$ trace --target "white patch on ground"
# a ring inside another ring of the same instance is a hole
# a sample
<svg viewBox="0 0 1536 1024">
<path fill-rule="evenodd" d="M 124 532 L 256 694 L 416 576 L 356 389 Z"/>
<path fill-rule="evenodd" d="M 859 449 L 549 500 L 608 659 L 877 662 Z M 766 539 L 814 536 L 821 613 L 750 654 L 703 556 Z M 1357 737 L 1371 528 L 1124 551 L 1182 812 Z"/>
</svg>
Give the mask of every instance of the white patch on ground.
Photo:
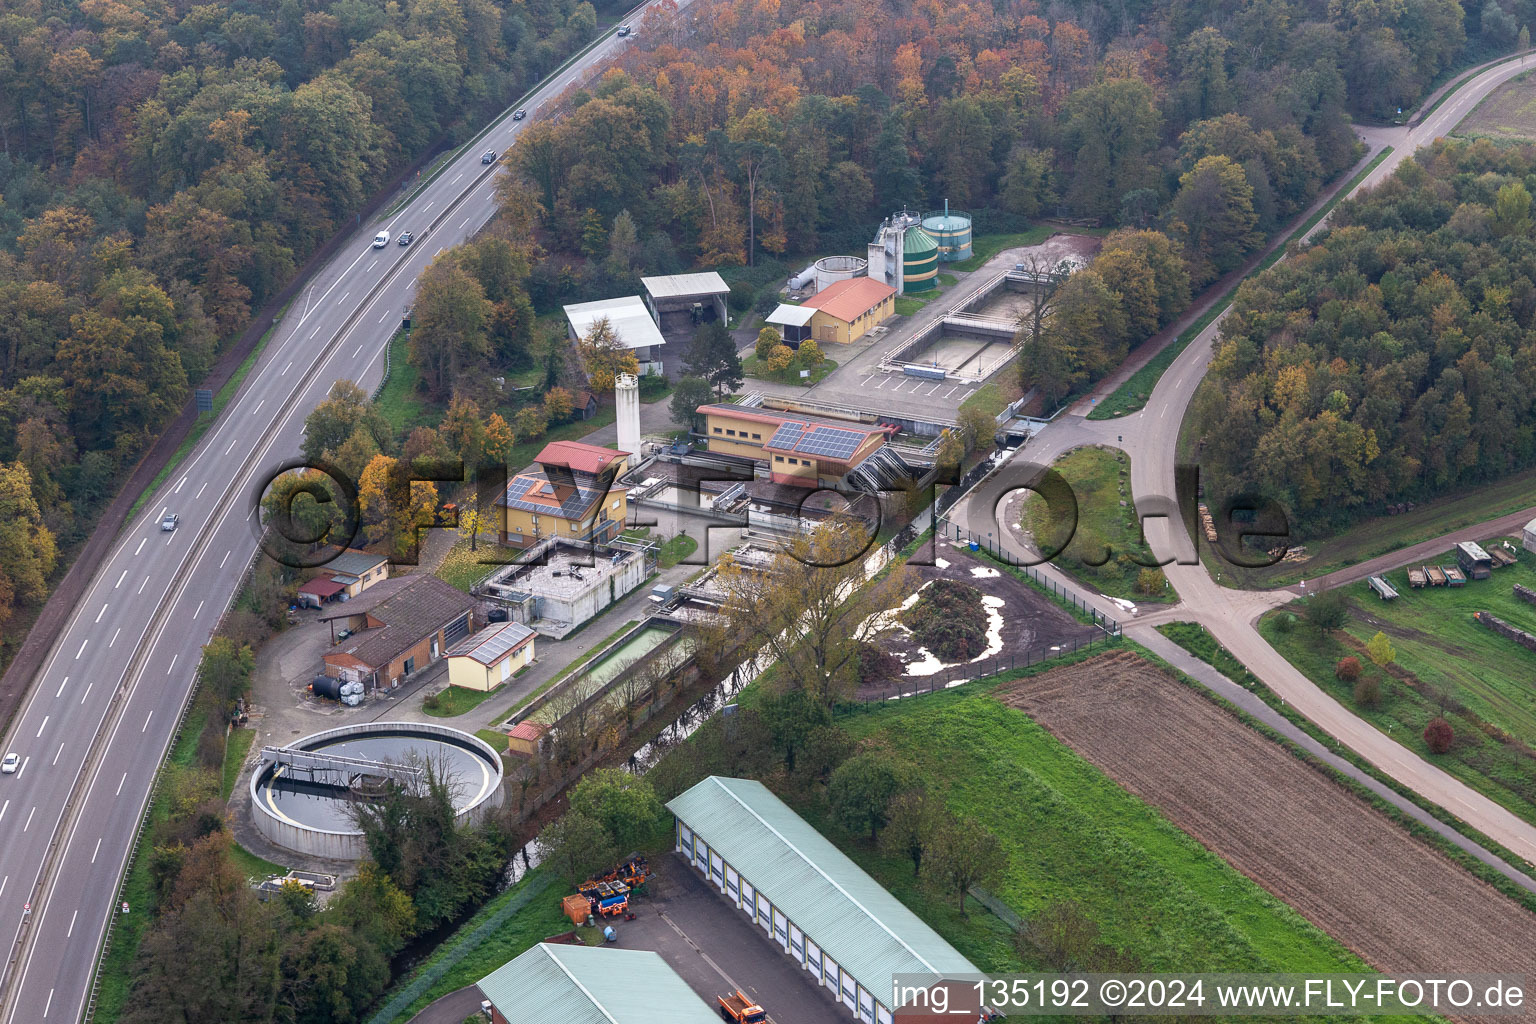
<svg viewBox="0 0 1536 1024">
<path fill-rule="evenodd" d="M 1137 607 L 1135 603 L 1127 599 L 1119 598 L 1102 594 L 1099 596 L 1111 602 L 1123 611 L 1133 615 L 1137 613 Z"/>
<path fill-rule="evenodd" d="M 999 570 L 989 567 L 981 566 L 972 567 L 970 571 L 973 577 L 978 578 L 992 578 L 1000 576 Z"/>
<path fill-rule="evenodd" d="M 955 665 L 975 663 L 997 655 L 1002 650 L 1004 619 L 1001 611 L 1006 605 L 1006 600 L 985 594 L 981 600 L 989 618 L 986 634 L 988 646 L 981 654 L 965 662 L 945 663 L 925 647 L 918 647 L 920 659 L 907 665 L 904 674 L 909 677 L 923 677 L 930 676 Z"/>
<path fill-rule="evenodd" d="M 947 569 L 952 564 L 948 561 L 941 558 L 936 558 L 934 564 L 939 569 Z"/>
</svg>

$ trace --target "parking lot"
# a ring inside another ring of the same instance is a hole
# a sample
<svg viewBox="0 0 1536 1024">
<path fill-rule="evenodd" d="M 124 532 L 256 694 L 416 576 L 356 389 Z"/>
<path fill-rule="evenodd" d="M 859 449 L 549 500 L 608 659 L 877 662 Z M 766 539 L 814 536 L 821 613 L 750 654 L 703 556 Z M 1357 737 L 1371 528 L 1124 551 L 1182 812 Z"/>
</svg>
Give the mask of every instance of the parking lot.
<svg viewBox="0 0 1536 1024">
<path fill-rule="evenodd" d="M 763 1007 L 777 1024 L 848 1024 L 854 1017 L 835 1003 L 831 991 L 818 986 L 810 974 L 796 965 L 768 935 L 708 884 L 678 856 L 669 854 L 652 862 L 654 871 L 646 885 L 647 895 L 631 904 L 637 920 L 615 923 L 619 947 L 656 951 L 712 1009 L 718 1008 L 717 997 L 738 988 Z"/>
</svg>

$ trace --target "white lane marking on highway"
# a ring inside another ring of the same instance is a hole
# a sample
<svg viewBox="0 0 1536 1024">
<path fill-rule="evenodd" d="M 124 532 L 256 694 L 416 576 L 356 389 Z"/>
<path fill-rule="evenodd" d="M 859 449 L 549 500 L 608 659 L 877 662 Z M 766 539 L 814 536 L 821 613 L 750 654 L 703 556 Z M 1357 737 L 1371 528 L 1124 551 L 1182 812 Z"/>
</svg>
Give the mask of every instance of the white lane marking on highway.
<svg viewBox="0 0 1536 1024">
<path fill-rule="evenodd" d="M 2 879 L 0 879 L 0 895 L 3 895 L 3 892 L 8 881 L 8 874 Z"/>
<path fill-rule="evenodd" d="M 246 517 L 246 521 L 249 522 L 251 518 L 255 515 L 257 508 L 253 507 Z"/>
<path fill-rule="evenodd" d="M 126 568 L 120 576 L 119 580 L 117 582 L 114 587 L 114 589 L 120 588 L 121 584 L 125 580 L 127 573 Z"/>
<path fill-rule="evenodd" d="M 354 352 L 353 358 L 356 358 L 360 353 L 364 345 L 360 344 Z"/>
<path fill-rule="evenodd" d="M 429 201 L 423 209 L 423 212 L 429 211 L 434 204 L 435 201 Z"/>
<path fill-rule="evenodd" d="M 350 296 L 350 290 L 342 296 L 339 302 L 343 302 Z"/>
<path fill-rule="evenodd" d="M 379 261 L 376 258 L 368 267 L 365 272 L 371 272 L 377 265 Z"/>
<path fill-rule="evenodd" d="M 313 339 L 320 329 L 320 325 L 316 325 L 318 326 L 313 330 L 309 336 L 309 339 Z"/>
<path fill-rule="evenodd" d="M 121 628 L 118 628 L 114 633 L 112 640 L 109 643 L 109 648 L 115 645 L 115 641 L 121 633 Z"/>
<path fill-rule="evenodd" d="M 147 726 L 152 717 L 153 712 L 151 711 L 147 716 L 144 724 L 141 728 L 141 734 L 147 730 Z"/>
<path fill-rule="evenodd" d="M 34 806 L 29 812 L 22 831 L 25 832 L 29 829 L 30 824 L 35 814 L 36 806 Z"/>
<path fill-rule="evenodd" d="M 96 618 L 94 622 L 98 624 L 101 620 L 110 604 L 104 603 L 103 607 Z"/>
<path fill-rule="evenodd" d="M 170 536 L 167 537 L 166 543 L 167 547 L 175 538 L 175 534 L 173 531 Z"/>
<path fill-rule="evenodd" d="M 219 564 L 219 568 L 222 569 L 227 561 L 229 557 L 232 552 L 227 550 L 224 557 Z"/>
<path fill-rule="evenodd" d="M 185 475 L 178 483 L 173 493 L 180 493 L 183 487 L 190 477 Z"/>
<path fill-rule="evenodd" d="M 192 618 L 195 619 L 200 612 L 205 602 L 200 600 L 199 604 L 193 614 Z"/>
<path fill-rule="evenodd" d="M 51 987 L 45 1006 L 45 1010 L 43 1015 L 46 1019 L 51 1008 L 51 1003 L 55 990 Z"/>
<path fill-rule="evenodd" d="M 463 172 L 459 172 L 461 173 L 455 177 L 449 184 L 456 184 L 463 176 Z"/>
<path fill-rule="evenodd" d="M 80 658 L 88 643 L 89 639 L 90 638 L 86 638 L 82 643 L 78 652 L 77 650 L 76 661 Z"/>
<path fill-rule="evenodd" d="M 117 788 L 115 795 L 120 795 L 122 786 L 126 780 L 126 772 L 124 772 Z"/>
<path fill-rule="evenodd" d="M 167 670 L 167 675 L 170 675 L 174 668 L 174 666 L 178 656 L 174 654 L 173 656 Z"/>
<path fill-rule="evenodd" d="M 236 438 L 226 450 L 225 455 L 228 456 L 238 442 L 238 438 Z"/>
<path fill-rule="evenodd" d="M 0 821 L 2 821 L 11 801 L 10 800 L 6 800 L 3 806 L 0 806 Z M 0 886 L 0 892 L 3 892 L 3 886 Z"/>
<path fill-rule="evenodd" d="M 147 537 L 141 540 L 138 546 L 135 551 L 135 557 L 141 552 L 143 547 L 147 541 Z"/>
<path fill-rule="evenodd" d="M 83 693 L 79 703 L 83 705 L 89 693 L 93 683 L 88 681 L 85 691 Z"/>
<path fill-rule="evenodd" d="M 253 410 L 252 416 L 259 412 L 263 404 L 264 406 L 264 399 L 262 399 Z"/>
<path fill-rule="evenodd" d="M 382 324 L 389 315 L 389 312 L 386 310 L 384 314 L 382 314 L 378 322 Z"/>
<path fill-rule="evenodd" d="M 101 845 L 102 839 L 98 836 L 91 860 L 91 863 L 95 863 L 96 857 L 99 851 Z M 0 884 L 0 893 L 3 893 L 3 884 Z"/>
<path fill-rule="evenodd" d="M 35 738 L 40 738 L 48 723 L 50 716 L 45 715 L 44 719 L 42 721 L 36 734 Z"/>
<path fill-rule="evenodd" d="M 203 493 L 206 489 L 208 485 L 206 480 L 194 497 L 194 500 L 200 499 Z"/>
<path fill-rule="evenodd" d="M 70 938 L 72 935 L 73 928 L 77 918 L 78 910 L 75 910 L 72 914 L 71 921 L 67 931 L 66 938 Z"/>
<path fill-rule="evenodd" d="M 23 774 L 30 761 L 30 756 L 24 758 L 22 763 L 17 772 L 17 778 L 19 779 Z"/>
<path fill-rule="evenodd" d="M 286 373 L 293 365 L 291 360 L 280 373 L 280 376 L 286 375 Z"/>
<path fill-rule="evenodd" d="M 56 752 L 55 757 L 51 762 L 51 766 L 56 766 L 64 746 L 62 742 L 60 746 Z"/>
<path fill-rule="evenodd" d="M 469 225 L 471 218 L 467 217 L 461 224 L 461 229 L 465 228 Z"/>
<path fill-rule="evenodd" d="M 68 682 L 70 677 L 66 675 L 63 679 L 56 693 L 56 699 L 61 696 Z"/>
<path fill-rule="evenodd" d="M 149 581 L 150 578 L 147 574 L 139 589 L 138 590 L 138 594 L 142 594 L 146 585 Z"/>
</svg>

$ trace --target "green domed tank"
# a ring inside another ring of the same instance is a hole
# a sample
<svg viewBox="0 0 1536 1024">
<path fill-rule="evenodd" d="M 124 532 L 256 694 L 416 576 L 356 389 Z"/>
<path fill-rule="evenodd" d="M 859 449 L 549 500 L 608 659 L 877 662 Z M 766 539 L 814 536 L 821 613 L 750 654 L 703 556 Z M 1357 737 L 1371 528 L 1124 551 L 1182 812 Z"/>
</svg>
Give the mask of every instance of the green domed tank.
<svg viewBox="0 0 1536 1024">
<path fill-rule="evenodd" d="M 939 247 L 935 240 L 920 227 L 914 226 L 907 229 L 903 236 L 902 268 L 903 293 L 919 292 L 936 288 L 937 282 Z"/>
</svg>

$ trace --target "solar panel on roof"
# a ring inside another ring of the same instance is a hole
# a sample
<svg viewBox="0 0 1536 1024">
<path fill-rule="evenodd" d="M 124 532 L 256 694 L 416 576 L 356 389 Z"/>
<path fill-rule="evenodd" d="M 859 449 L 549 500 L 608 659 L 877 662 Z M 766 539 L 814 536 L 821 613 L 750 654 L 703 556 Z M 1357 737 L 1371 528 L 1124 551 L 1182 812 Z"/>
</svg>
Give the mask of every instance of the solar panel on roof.
<svg viewBox="0 0 1536 1024">
<path fill-rule="evenodd" d="M 864 439 L 864 435 L 835 428 L 817 427 L 795 446 L 797 450 L 838 459 L 846 459 L 855 452 Z"/>
<path fill-rule="evenodd" d="M 793 448 L 800 441 L 805 429 L 805 424 L 797 422 L 787 422 L 778 427 L 768 443 L 768 447 Z"/>
</svg>

